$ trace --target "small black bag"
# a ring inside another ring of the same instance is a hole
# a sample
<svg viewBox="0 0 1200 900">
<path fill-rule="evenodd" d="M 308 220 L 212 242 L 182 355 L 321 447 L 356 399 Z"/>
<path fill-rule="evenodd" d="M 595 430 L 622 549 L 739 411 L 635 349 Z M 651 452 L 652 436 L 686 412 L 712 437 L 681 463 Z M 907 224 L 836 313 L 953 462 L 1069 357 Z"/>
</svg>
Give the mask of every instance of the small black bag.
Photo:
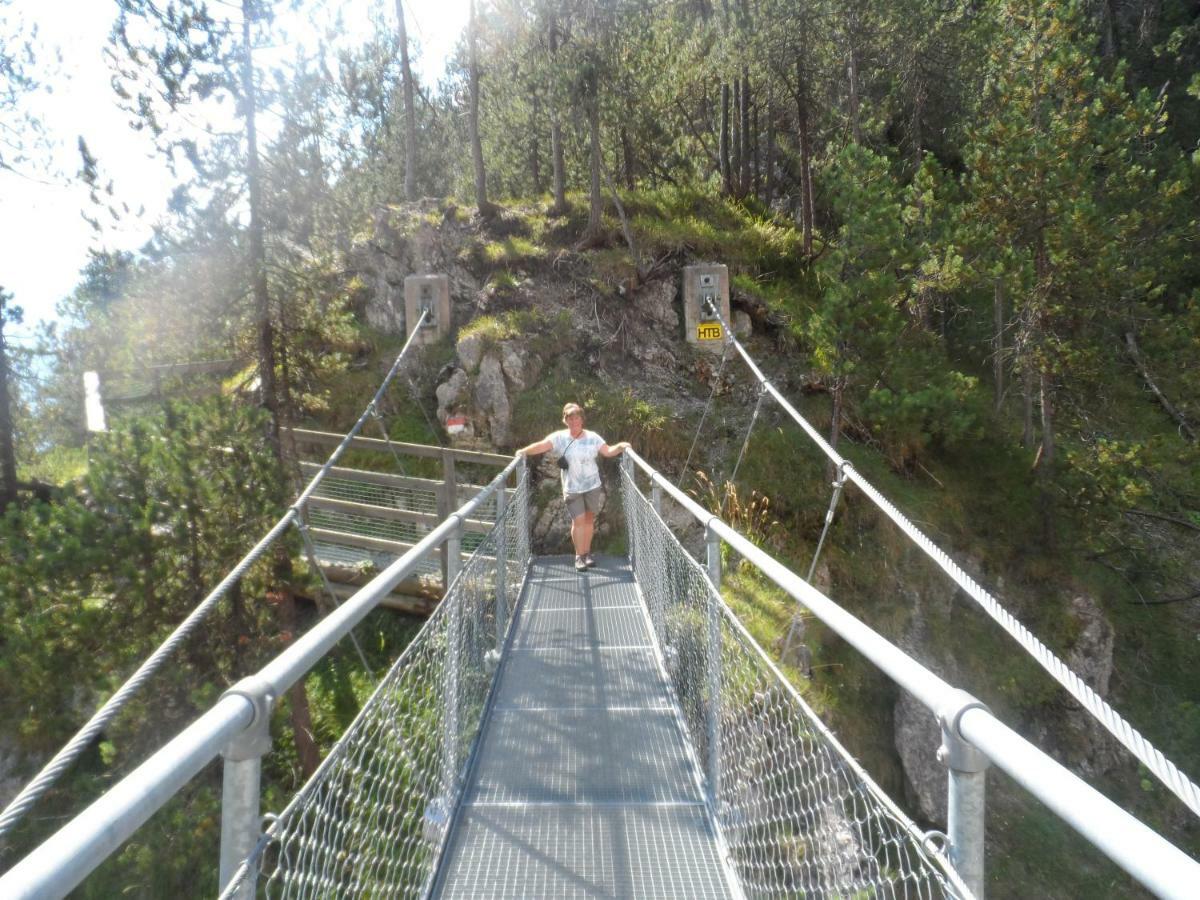
<svg viewBox="0 0 1200 900">
<path fill-rule="evenodd" d="M 569 469 L 569 463 L 566 457 L 566 452 L 577 439 L 572 439 L 562 453 L 556 463 L 556 464 L 561 470 L 565 471 Z"/>
</svg>

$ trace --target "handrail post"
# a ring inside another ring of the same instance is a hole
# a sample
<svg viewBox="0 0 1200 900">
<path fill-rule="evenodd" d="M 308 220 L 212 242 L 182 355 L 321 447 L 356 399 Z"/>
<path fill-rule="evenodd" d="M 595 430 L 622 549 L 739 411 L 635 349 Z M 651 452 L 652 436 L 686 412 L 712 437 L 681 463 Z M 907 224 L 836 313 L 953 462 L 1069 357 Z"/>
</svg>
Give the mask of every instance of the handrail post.
<svg viewBox="0 0 1200 900">
<path fill-rule="evenodd" d="M 221 835 L 219 869 L 219 883 L 222 889 L 227 886 L 244 860 L 250 856 L 260 836 L 261 765 L 263 755 L 271 749 L 270 722 L 271 710 L 276 699 L 270 685 L 258 676 L 249 676 L 224 693 L 245 697 L 254 707 L 254 718 L 248 728 L 232 740 L 222 752 L 224 759 L 221 816 Z M 253 900 L 256 894 L 256 874 L 252 869 L 234 895 L 237 900 Z"/>
<path fill-rule="evenodd" d="M 508 613 L 507 582 L 508 568 L 508 528 L 505 520 L 507 508 L 507 488 L 503 482 L 497 490 L 495 523 L 496 535 L 496 638 L 497 646 L 502 646 L 507 625 Z"/>
<path fill-rule="evenodd" d="M 455 514 L 456 524 L 445 543 L 445 558 L 447 565 L 447 580 L 446 589 L 441 602 L 450 604 L 446 619 L 446 666 L 443 678 L 443 776 L 444 794 L 449 804 L 454 796 L 458 774 L 457 758 L 458 752 L 458 710 L 460 655 L 461 605 L 452 595 L 451 588 L 459 573 L 461 562 L 461 538 L 463 531 L 463 520 Z"/>
<path fill-rule="evenodd" d="M 636 572 L 637 542 L 637 533 L 633 525 L 631 498 L 626 497 L 624 500 L 626 512 L 627 536 L 627 553 L 631 570 Z M 619 464 L 624 474 L 628 478 L 631 489 L 636 489 L 635 472 L 631 458 L 628 454 L 623 454 L 619 460 Z"/>
<path fill-rule="evenodd" d="M 527 562 L 530 549 L 529 493 L 522 493 L 522 486 L 527 483 L 528 471 L 527 459 L 522 455 L 514 472 L 514 498 L 519 505 L 515 517 L 519 524 L 515 530 L 515 534 L 518 541 L 518 551 L 523 561 Z"/>
<path fill-rule="evenodd" d="M 462 566 L 462 538 L 464 531 L 462 518 L 458 518 L 456 526 L 447 538 L 444 546 L 445 582 L 443 596 L 444 600 L 449 594 L 450 589 Z"/>
<path fill-rule="evenodd" d="M 706 546 L 706 561 L 708 577 L 716 590 L 720 592 L 722 578 L 721 539 L 714 531 L 709 523 L 705 528 Z"/>
<path fill-rule="evenodd" d="M 457 495 L 456 463 L 453 451 L 444 447 L 441 451 L 441 457 L 443 472 L 443 480 L 442 489 L 439 496 L 438 509 L 439 519 L 444 520 L 458 508 Z M 448 592 L 455 573 L 450 572 L 448 545 L 444 548 L 441 568 L 443 579 L 443 593 Z"/>
<path fill-rule="evenodd" d="M 708 801 L 714 815 L 719 815 L 721 776 L 721 736 L 720 732 L 722 683 L 721 672 L 721 612 L 718 600 L 721 582 L 720 537 L 712 530 L 711 523 L 706 526 L 707 573 L 713 587 L 708 598 L 706 655 L 709 700 L 707 710 L 708 780 Z"/>
<path fill-rule="evenodd" d="M 941 742 L 937 752 L 937 760 L 948 767 L 947 830 L 949 860 L 964 882 L 978 900 L 984 900 L 986 784 L 987 757 L 962 737 L 959 731 L 959 718 L 970 708 L 987 708 L 964 691 L 953 691 L 953 704 L 940 712 Z"/>
</svg>

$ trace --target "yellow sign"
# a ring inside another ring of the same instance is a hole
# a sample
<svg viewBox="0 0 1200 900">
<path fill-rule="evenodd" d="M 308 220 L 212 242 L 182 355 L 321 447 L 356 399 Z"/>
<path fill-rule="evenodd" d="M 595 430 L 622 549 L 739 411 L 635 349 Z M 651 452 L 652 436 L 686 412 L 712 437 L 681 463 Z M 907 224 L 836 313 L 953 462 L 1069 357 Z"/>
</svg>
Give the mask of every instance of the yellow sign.
<svg viewBox="0 0 1200 900">
<path fill-rule="evenodd" d="M 697 327 L 697 336 L 699 340 L 718 340 L 722 338 L 723 334 L 722 325 L 718 322 L 700 323 Z"/>
</svg>

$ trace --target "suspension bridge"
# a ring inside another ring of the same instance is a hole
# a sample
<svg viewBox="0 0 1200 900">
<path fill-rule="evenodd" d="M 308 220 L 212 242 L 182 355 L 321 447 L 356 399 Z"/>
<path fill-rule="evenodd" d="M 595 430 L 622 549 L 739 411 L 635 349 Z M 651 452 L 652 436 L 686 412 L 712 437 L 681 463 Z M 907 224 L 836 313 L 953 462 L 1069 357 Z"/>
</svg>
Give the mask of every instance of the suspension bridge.
<svg viewBox="0 0 1200 900">
<path fill-rule="evenodd" d="M 629 554 L 579 574 L 567 559 L 531 555 L 530 476 L 523 458 L 508 460 L 487 484 L 459 487 L 447 469 L 440 483 L 362 477 L 338 462 L 349 446 L 401 452 L 386 438 L 368 445 L 360 435 L 410 348 L 407 344 L 361 417 L 307 484 L 282 519 L 0 816 L 0 837 L 27 812 L 246 570 L 289 528 L 297 527 L 316 570 L 327 573 L 337 552 L 367 553 L 375 574 L 266 667 L 232 686 L 212 708 L 0 878 L 0 897 L 64 897 L 214 759 L 223 759 L 220 883 L 222 897 L 983 897 L 987 769 L 1000 770 L 1159 897 L 1195 896 L 1200 864 L 1003 724 L 977 699 L 938 677 L 693 500 L 631 449 L 622 459 L 616 493 Z M 937 716 L 942 739 L 928 751 L 947 767 L 947 832 L 921 830 L 841 745 L 725 604 L 721 594 L 723 546 L 744 560 L 828 626 Z M 262 814 L 260 778 L 274 703 L 397 587 L 422 575 L 441 576 L 441 600 L 307 784 L 281 811 Z M 1200 812 L 1197 787 L 843 460 L 768 381 L 740 343 L 727 339 L 760 384 L 759 404 L 772 397 L 827 455 L 837 472 L 827 528 L 844 485 L 852 481 L 1191 811 Z M 665 503 L 677 504 L 704 529 L 706 553 L 693 558 L 662 515 Z M 408 529 L 381 535 L 380 521 Z M 449 467 L 455 457 L 430 448 Z"/>
</svg>

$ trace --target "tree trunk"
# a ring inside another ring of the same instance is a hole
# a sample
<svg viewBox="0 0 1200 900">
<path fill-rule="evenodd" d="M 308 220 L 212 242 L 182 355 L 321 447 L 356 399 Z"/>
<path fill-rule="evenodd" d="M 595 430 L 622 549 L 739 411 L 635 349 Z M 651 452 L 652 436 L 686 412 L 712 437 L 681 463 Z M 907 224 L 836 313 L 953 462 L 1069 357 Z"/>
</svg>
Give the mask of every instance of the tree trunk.
<svg viewBox="0 0 1200 900">
<path fill-rule="evenodd" d="M 1053 386 L 1051 374 L 1043 369 L 1039 373 L 1039 397 L 1041 413 L 1041 429 L 1042 433 L 1041 450 L 1041 464 L 1045 472 L 1049 471 L 1055 460 L 1056 446 L 1054 424 Z"/>
<path fill-rule="evenodd" d="M 814 210 L 812 180 L 812 156 L 809 129 L 808 104 L 807 92 L 802 60 L 797 59 L 797 120 L 798 134 L 801 153 L 801 219 L 803 234 L 803 246 L 806 257 L 812 258 L 813 252 Z"/>
<path fill-rule="evenodd" d="M 912 80 L 914 84 L 912 124 L 911 125 L 911 136 L 914 171 L 919 170 L 922 163 L 923 143 L 923 129 L 922 122 L 924 113 L 925 89 L 923 80 L 918 70 L 918 63 L 914 58 Z"/>
<path fill-rule="evenodd" d="M 540 99 L 535 89 L 532 93 L 532 109 L 530 133 L 530 166 L 534 192 L 539 197 L 543 192 L 541 172 L 540 145 L 537 126 L 540 115 Z"/>
<path fill-rule="evenodd" d="M 752 139 L 751 128 L 749 70 L 744 65 L 741 83 L 740 118 L 741 142 L 741 158 L 739 190 L 741 196 L 746 196 L 750 190 L 751 141 Z"/>
<path fill-rule="evenodd" d="M 1127 352 L 1137 368 L 1143 380 L 1155 396 L 1159 403 L 1177 424 L 1179 432 L 1189 441 L 1197 442 L 1197 432 L 1179 409 L 1175 407 L 1160 389 L 1152 377 L 1139 349 L 1135 334 L 1131 331 L 1126 331 L 1125 338 Z"/>
<path fill-rule="evenodd" d="M 1114 7 L 1114 0 L 1102 0 L 1100 14 L 1101 20 L 1100 24 L 1101 30 L 1101 57 L 1106 60 L 1112 60 L 1117 56 L 1119 51 L 1116 24 L 1117 13 Z"/>
<path fill-rule="evenodd" d="M 723 192 L 731 195 L 732 187 L 730 159 L 730 89 L 728 83 L 721 83 L 721 113 L 719 147 L 718 153 Z"/>
<path fill-rule="evenodd" d="M 1026 358 L 1022 364 L 1023 431 L 1022 444 L 1025 450 L 1032 450 L 1035 444 L 1033 419 L 1034 399 L 1034 374 L 1031 360 Z"/>
<path fill-rule="evenodd" d="M 625 187 L 631 191 L 635 189 L 634 158 L 633 146 L 627 129 L 623 124 L 619 130 L 622 152 L 623 172 Z"/>
<path fill-rule="evenodd" d="M 597 237 L 601 233 L 602 227 L 601 158 L 600 129 L 600 103 L 598 82 L 594 82 L 590 87 L 587 107 L 590 151 L 589 156 L 590 182 L 589 216 L 585 234 L 588 239 Z"/>
<path fill-rule="evenodd" d="M 487 197 L 485 172 L 482 148 L 479 132 L 479 101 L 480 79 L 477 56 L 476 23 L 476 11 L 475 0 L 470 0 L 469 5 L 468 36 L 468 70 L 470 99 L 469 114 L 469 129 L 475 177 L 476 204 L 481 216 L 490 215 L 492 209 Z"/>
<path fill-rule="evenodd" d="M 1004 346 L 1003 331 L 1004 327 L 1003 294 L 1002 282 L 998 277 L 994 284 L 994 322 L 993 345 L 994 399 L 995 412 L 1000 413 L 1003 405 L 1004 385 Z"/>
<path fill-rule="evenodd" d="M 304 678 L 300 678 L 289 691 L 290 709 L 290 716 L 299 764 L 306 779 L 310 777 L 320 765 L 320 754 L 314 739 L 310 707 L 308 701 Z M 286 633 L 295 636 L 298 625 L 296 611 L 295 598 L 290 589 L 284 589 L 279 593 L 280 620 Z"/>
<path fill-rule="evenodd" d="M 845 376 L 834 376 L 831 381 L 831 387 L 830 391 L 832 403 L 829 442 L 832 449 L 837 450 L 842 430 L 845 382 Z M 826 480 L 832 482 L 837 476 L 836 468 L 831 461 L 826 467 Z"/>
<path fill-rule="evenodd" d="M 12 412 L 12 399 L 9 384 L 11 370 L 4 330 L 8 320 L 7 302 L 11 297 L 0 289 L 0 516 L 4 513 L 5 509 L 17 500 L 17 479 L 15 449 L 15 430 Z"/>
<path fill-rule="evenodd" d="M 1052 489 L 1056 449 L 1054 419 L 1053 386 L 1051 374 L 1043 368 L 1039 373 L 1039 388 L 1041 412 L 1042 440 L 1039 453 L 1040 465 L 1038 473 L 1039 489 L 1039 503 L 1042 515 L 1042 536 L 1044 549 L 1051 552 L 1056 546 L 1055 509 L 1054 494 Z"/>
<path fill-rule="evenodd" d="M 843 376 L 834 376 L 831 390 L 832 406 L 830 436 L 829 442 L 832 449 L 837 450 L 842 428 L 843 399 L 845 385 Z"/>
<path fill-rule="evenodd" d="M 410 201 L 416 200 L 415 177 L 416 151 L 416 127 L 414 93 L 414 88 L 409 60 L 406 24 L 402 0 L 396 0 L 396 8 L 398 19 L 398 34 L 400 46 L 401 68 L 405 109 L 405 163 L 404 186 L 405 200 Z"/>
<path fill-rule="evenodd" d="M 736 196 L 740 191 L 742 163 L 741 110 L 740 108 L 742 96 L 740 79 L 735 77 L 732 88 L 732 123 L 731 146 L 732 158 L 730 180 L 730 193 Z"/>
<path fill-rule="evenodd" d="M 752 186 L 753 194 L 757 197 L 761 197 L 762 182 L 761 177 L 761 166 L 759 138 L 760 130 L 759 112 L 759 103 L 752 103 L 752 133 L 753 137 L 752 148 Z"/>
<path fill-rule="evenodd" d="M 862 135 L 860 121 L 858 86 L 858 62 L 856 49 L 852 37 L 849 52 L 847 72 L 849 84 L 849 112 L 852 136 L 855 143 L 862 144 Z"/>
<path fill-rule="evenodd" d="M 258 330 L 258 356 L 261 402 L 268 412 L 268 441 L 273 455 L 283 472 L 283 457 L 280 439 L 280 414 L 276 375 L 276 355 L 274 326 L 270 302 L 265 254 L 264 227 L 262 216 L 261 180 L 257 144 L 256 119 L 256 89 L 254 77 L 251 36 L 251 25 L 254 3 L 250 0 L 242 0 L 242 66 L 241 79 L 247 143 L 247 184 L 249 199 L 249 221 L 248 234 L 253 293 Z"/>
<path fill-rule="evenodd" d="M 769 210 L 774 199 L 774 190 L 775 186 L 774 173 L 775 162 L 774 158 L 775 148 L 775 120 L 772 91 L 769 84 L 766 105 L 767 131 L 766 139 L 767 143 L 764 162 L 765 175 L 764 180 L 764 201 Z"/>
<path fill-rule="evenodd" d="M 556 93 L 552 88 L 550 93 L 551 101 L 551 129 L 553 184 L 554 200 L 552 212 L 558 216 L 568 209 L 565 194 L 565 170 L 563 142 L 559 106 Z M 558 29 L 556 20 L 551 20 L 549 31 L 549 44 L 552 61 L 556 60 L 558 48 Z"/>
</svg>

